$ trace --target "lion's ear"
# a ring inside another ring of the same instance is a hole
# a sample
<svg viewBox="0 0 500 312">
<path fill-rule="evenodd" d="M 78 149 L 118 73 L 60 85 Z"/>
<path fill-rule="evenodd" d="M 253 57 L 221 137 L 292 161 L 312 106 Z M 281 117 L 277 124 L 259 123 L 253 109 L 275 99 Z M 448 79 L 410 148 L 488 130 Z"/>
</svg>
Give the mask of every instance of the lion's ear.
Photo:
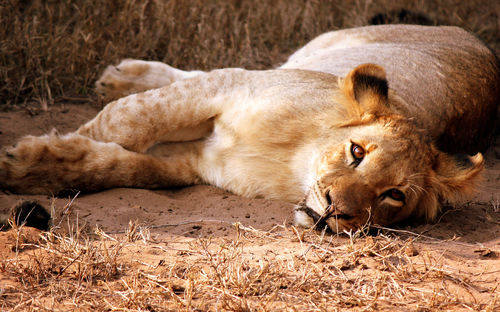
<svg viewBox="0 0 500 312">
<path fill-rule="evenodd" d="M 353 69 L 344 80 L 343 83 L 342 89 L 345 95 L 351 103 L 353 110 L 360 116 L 367 113 L 374 115 L 378 115 L 385 114 L 390 112 L 388 105 L 388 83 L 386 79 L 386 72 L 382 67 L 374 64 L 362 64 Z"/>
<path fill-rule="evenodd" d="M 477 187 L 481 177 L 481 173 L 484 166 L 484 158 L 480 152 L 473 156 L 463 155 L 450 155 L 439 151 L 434 166 L 431 182 L 434 190 L 439 199 L 453 203 L 460 199 L 473 194 Z"/>
<path fill-rule="evenodd" d="M 483 156 L 479 153 L 473 156 L 463 155 L 451 155 L 438 151 L 433 148 L 436 153 L 435 163 L 428 176 L 427 185 L 427 191 L 423 192 L 416 211 L 430 221 L 437 216 L 440 206 L 439 202 L 443 202 L 454 203 L 461 199 L 464 199 L 474 193 L 480 181 L 482 171 L 484 164 Z"/>
</svg>

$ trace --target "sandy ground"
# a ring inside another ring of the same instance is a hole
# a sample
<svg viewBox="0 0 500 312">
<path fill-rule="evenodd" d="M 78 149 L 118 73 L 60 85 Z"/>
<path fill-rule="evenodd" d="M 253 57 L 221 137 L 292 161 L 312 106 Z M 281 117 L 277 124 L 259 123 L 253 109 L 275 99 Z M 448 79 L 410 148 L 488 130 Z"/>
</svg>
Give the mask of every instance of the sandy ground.
<svg viewBox="0 0 500 312">
<path fill-rule="evenodd" d="M 12 194 L 0 190 L 0 213 L 6 212 L 21 199 L 35 199 L 59 216 L 66 210 L 74 222 L 92 229 L 98 226 L 109 235 L 123 233 L 130 221 L 135 221 L 149 228 L 155 244 L 165 245 L 177 242 L 176 249 L 189 248 L 188 243 L 200 238 L 219 240 L 234 237 L 236 233 L 233 223 L 240 222 L 243 226 L 268 231 L 279 225 L 274 231 L 283 232 L 283 240 L 247 242 L 246 249 L 255 261 L 266 259 L 272 255 L 298 254 L 304 251 L 302 243 L 286 235 L 285 231 L 291 227 L 293 219 L 293 208 L 291 204 L 260 199 L 246 199 L 213 187 L 203 185 L 170 190 L 113 189 L 91 194 L 81 194 L 74 198 L 56 198 L 49 196 L 31 196 Z M 431 224 L 410 224 L 397 227 L 398 232 L 387 231 L 404 239 L 415 238 L 414 245 L 420 255 L 429 254 L 449 272 L 463 276 L 466 286 L 457 287 L 457 293 L 481 308 L 490 303 L 495 307 L 500 307 L 494 303 L 499 298 L 500 268 L 500 138 L 496 138 L 498 143 L 487 151 L 485 178 L 480 192 L 472 201 L 453 207 L 446 207 L 438 222 Z M 97 109 L 84 105 L 68 105 L 64 107 L 51 107 L 48 111 L 24 110 L 0 112 L 0 145 L 12 144 L 20 137 L 27 134 L 40 135 L 55 127 L 62 133 L 73 130 L 97 113 Z M 5 260 L 11 252 L 8 235 L 0 233 L 0 253 Z M 349 245 L 350 238 L 336 235 L 328 238 L 336 246 Z M 154 253 L 141 253 L 142 261 L 157 261 L 166 257 Z M 130 258 L 138 257 L 138 251 L 130 249 Z M 10 280 L 0 271 L 0 283 Z M 363 269 L 374 270 L 367 259 Z M 182 260 L 183 254 L 175 253 L 172 257 Z"/>
</svg>

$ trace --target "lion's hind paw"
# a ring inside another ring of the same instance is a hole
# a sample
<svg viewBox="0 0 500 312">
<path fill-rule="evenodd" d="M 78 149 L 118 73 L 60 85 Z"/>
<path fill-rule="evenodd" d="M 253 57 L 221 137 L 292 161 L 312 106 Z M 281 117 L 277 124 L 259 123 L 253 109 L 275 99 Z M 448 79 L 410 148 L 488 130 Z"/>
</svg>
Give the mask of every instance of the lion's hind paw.
<svg viewBox="0 0 500 312">
<path fill-rule="evenodd" d="M 165 67 L 165 64 L 157 65 L 158 62 L 149 62 L 138 60 L 126 59 L 116 66 L 108 66 L 96 83 L 96 92 L 106 101 L 111 101 L 135 93 L 140 92 L 170 84 L 175 80 L 173 76 L 168 74 L 163 68 L 160 69 L 155 67 Z"/>
<path fill-rule="evenodd" d="M 96 92 L 106 101 L 111 101 L 131 94 L 162 87 L 169 85 L 177 81 L 193 77 L 203 73 L 200 71 L 183 71 L 160 62 L 154 61 L 147 61 L 131 59 L 124 59 L 116 66 L 108 66 L 96 83 Z"/>
</svg>

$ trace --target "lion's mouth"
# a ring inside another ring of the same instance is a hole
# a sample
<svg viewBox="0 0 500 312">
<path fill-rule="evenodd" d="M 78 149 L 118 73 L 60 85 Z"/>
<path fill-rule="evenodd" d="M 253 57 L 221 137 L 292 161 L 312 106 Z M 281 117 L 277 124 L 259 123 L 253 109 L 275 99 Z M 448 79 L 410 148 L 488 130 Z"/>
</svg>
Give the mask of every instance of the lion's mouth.
<svg viewBox="0 0 500 312">
<path fill-rule="evenodd" d="M 326 195 L 326 200 L 328 204 L 328 206 L 325 210 L 324 216 L 324 220 L 332 217 L 336 219 L 349 220 L 351 220 L 354 216 L 350 215 L 344 213 L 334 205 L 332 198 L 330 194 L 330 190 L 327 190 Z"/>
<path fill-rule="evenodd" d="M 340 213 L 336 213 L 338 214 L 330 214 L 329 218 L 341 219 L 347 221 L 351 220 L 355 217 L 354 216 L 346 214 Z"/>
<path fill-rule="evenodd" d="M 353 220 L 354 216 L 347 214 L 343 213 L 337 209 L 334 208 L 333 205 L 329 205 L 323 214 L 321 215 L 311 208 L 305 205 L 300 206 L 296 209 L 305 213 L 312 218 L 314 223 L 314 227 L 319 229 L 323 229 L 328 226 L 326 222 L 328 219 L 332 218 L 336 220 L 342 220 L 346 221 Z"/>
</svg>

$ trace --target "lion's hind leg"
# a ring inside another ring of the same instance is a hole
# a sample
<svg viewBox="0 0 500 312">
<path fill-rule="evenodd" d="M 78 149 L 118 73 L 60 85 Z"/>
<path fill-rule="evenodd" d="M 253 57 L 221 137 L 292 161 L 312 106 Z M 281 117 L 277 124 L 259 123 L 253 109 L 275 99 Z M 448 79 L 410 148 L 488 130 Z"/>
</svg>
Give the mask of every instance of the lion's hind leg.
<svg viewBox="0 0 500 312">
<path fill-rule="evenodd" d="M 108 66 L 96 83 L 96 91 L 102 96 L 103 100 L 108 102 L 131 94 L 166 86 L 176 81 L 193 77 L 203 73 L 200 71 L 183 71 L 160 62 L 129 59 L 124 59 L 118 66 Z"/>
<path fill-rule="evenodd" d="M 156 188 L 189 185 L 199 182 L 198 175 L 194 166 L 196 158 L 196 153 L 192 153 L 164 158 L 129 151 L 114 143 L 97 142 L 87 137 L 74 133 L 60 136 L 54 132 L 40 137 L 29 136 L 22 139 L 16 146 L 2 150 L 0 157 L 0 188 L 9 190 L 17 193 L 46 194 L 56 194 L 60 191 L 70 189 L 85 191 L 94 191 L 114 187 L 127 187 Z"/>
</svg>

